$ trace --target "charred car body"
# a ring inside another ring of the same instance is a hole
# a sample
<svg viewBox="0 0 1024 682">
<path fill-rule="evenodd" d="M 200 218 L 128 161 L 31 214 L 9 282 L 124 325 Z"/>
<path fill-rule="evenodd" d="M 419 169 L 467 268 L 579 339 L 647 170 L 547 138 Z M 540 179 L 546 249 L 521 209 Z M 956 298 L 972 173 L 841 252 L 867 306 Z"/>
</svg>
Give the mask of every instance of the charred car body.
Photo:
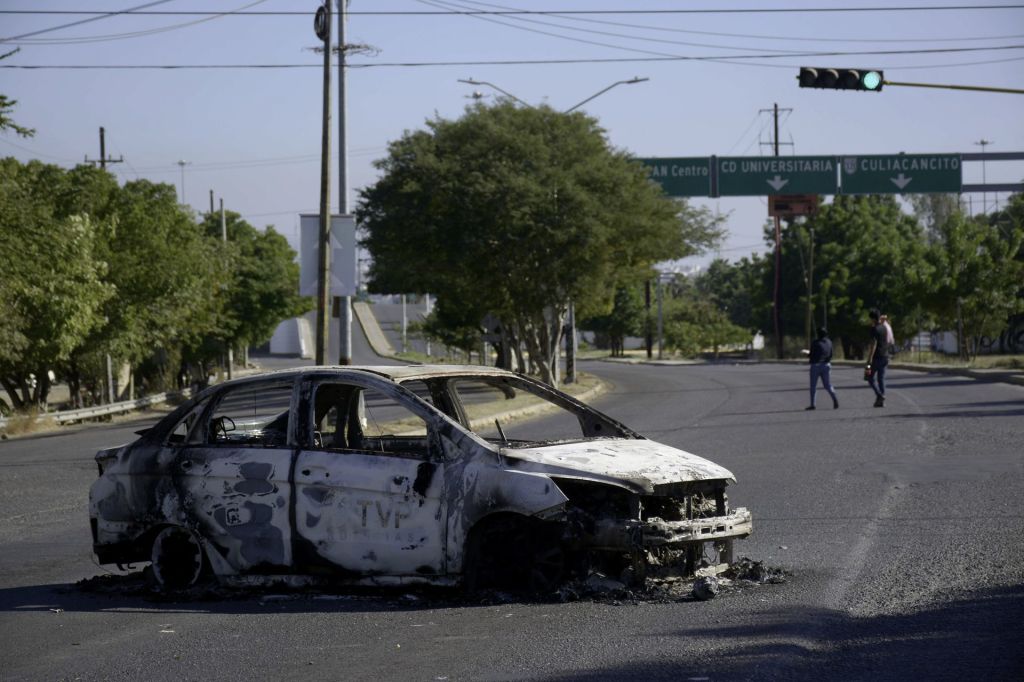
<svg viewBox="0 0 1024 682">
<path fill-rule="evenodd" d="M 295 585 L 321 582 L 365 584 L 421 583 L 548 588 L 569 577 L 595 570 L 638 583 L 653 570 L 693 571 L 703 559 L 729 561 L 732 541 L 752 532 L 751 514 L 744 508 L 729 510 L 725 492 L 734 475 L 710 461 L 647 439 L 563 393 L 524 376 L 497 369 L 449 366 L 311 368 L 278 372 L 228 382 L 202 392 L 127 445 L 98 452 L 99 477 L 89 490 L 93 548 L 101 563 L 152 562 L 152 574 L 163 587 L 186 587 L 208 574 L 225 583 L 282 582 Z"/>
</svg>

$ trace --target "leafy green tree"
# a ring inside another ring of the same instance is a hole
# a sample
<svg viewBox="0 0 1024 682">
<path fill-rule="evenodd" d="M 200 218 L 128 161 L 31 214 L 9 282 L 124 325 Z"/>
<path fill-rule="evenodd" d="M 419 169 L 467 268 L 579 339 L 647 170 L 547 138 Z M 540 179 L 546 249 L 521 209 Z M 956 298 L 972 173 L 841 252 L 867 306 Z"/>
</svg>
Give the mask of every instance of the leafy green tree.
<svg viewBox="0 0 1024 682">
<path fill-rule="evenodd" d="M 156 354 L 164 358 L 158 375 L 145 377 L 155 389 L 169 388 L 169 377 L 177 375 L 183 350 L 200 346 L 205 337 L 220 330 L 229 283 L 228 272 L 214 240 L 206 236 L 186 209 L 178 204 L 174 186 L 140 180 L 126 183 L 111 201 L 109 209 L 117 220 L 100 256 L 109 264 L 109 279 L 119 294 L 106 308 L 107 324 L 82 350 L 84 355 L 109 353 L 117 360 L 136 365 Z"/>
<path fill-rule="evenodd" d="M 607 314 L 593 316 L 581 322 L 580 328 L 595 332 L 599 339 L 606 340 L 613 357 L 620 357 L 624 355 L 624 345 L 625 337 L 643 334 L 645 330 L 646 311 L 642 293 L 639 286 L 621 286 L 616 291 L 611 309 Z"/>
<path fill-rule="evenodd" d="M 814 229 L 813 301 L 817 320 L 822 321 L 821 307 L 826 305 L 828 325 L 832 336 L 843 349 L 846 358 L 863 354 L 867 339 L 867 311 L 875 306 L 893 319 L 897 337 L 913 330 L 899 324 L 901 320 L 913 318 L 915 310 L 930 286 L 931 265 L 926 258 L 926 244 L 921 226 L 913 217 L 903 213 L 893 196 L 838 197 L 803 224 L 788 224 L 783 231 L 781 292 L 784 327 L 789 334 L 804 336 L 808 294 L 806 276 L 810 263 L 810 228 Z M 774 267 L 765 270 L 768 281 L 774 276 Z M 766 243 L 773 243 L 773 236 L 766 230 Z"/>
<path fill-rule="evenodd" d="M 1020 296 L 1024 283 L 1024 260 L 1021 255 L 1024 233 L 1021 223 L 1013 220 L 990 223 L 983 215 L 973 219 L 958 212 L 951 215 L 937 229 L 938 240 L 933 244 L 929 254 L 935 274 L 929 306 L 941 326 L 957 329 L 961 356 L 976 355 L 977 345 L 970 343 L 982 336 L 998 336 L 1005 328 L 1010 317 L 1024 313 L 1024 299 Z"/>
<path fill-rule="evenodd" d="M 750 342 L 751 334 L 748 330 L 732 323 L 725 312 L 709 300 L 690 297 L 673 298 L 664 310 L 664 337 L 665 345 L 686 357 L 694 357 L 711 349 L 716 359 L 723 345 L 744 345 Z"/>
<path fill-rule="evenodd" d="M 286 238 L 269 225 L 265 231 L 259 231 L 233 211 L 225 211 L 226 243 L 215 246 L 223 256 L 231 278 L 217 339 L 236 348 L 261 345 L 270 339 L 279 323 L 313 309 L 313 298 L 299 296 L 299 267 L 296 253 L 290 246 Z M 206 236 L 216 245 L 222 238 L 221 218 L 219 212 L 205 215 L 201 226 Z"/>
<path fill-rule="evenodd" d="M 113 297 L 115 290 L 106 280 L 106 263 L 95 257 L 102 240 L 102 230 L 86 215 L 60 215 L 55 211 L 53 198 L 61 192 L 66 180 L 62 169 L 34 161 L 25 164 L 9 158 L 0 160 L 0 261 L 6 265 L 0 283 L 0 381 L 10 397 L 15 409 L 26 409 L 34 405 L 45 406 L 49 389 L 49 370 L 67 362 L 90 333 L 103 326 L 103 305 Z"/>
<path fill-rule="evenodd" d="M 13 100 L 0 93 L 0 132 L 11 130 L 21 137 L 32 137 L 36 132 L 32 129 L 17 125 L 11 118 L 10 115 L 14 107 L 17 103 L 17 100 Z M 20 48 L 0 55 L 0 61 L 18 52 Z"/>
<path fill-rule="evenodd" d="M 696 276 L 695 283 L 696 289 L 700 296 L 714 302 L 721 310 L 725 311 L 732 323 L 753 333 L 770 327 L 770 293 L 764 290 L 765 270 L 770 262 L 755 254 L 750 257 L 744 257 L 734 264 L 720 258 L 713 260 L 707 268 Z"/>
<path fill-rule="evenodd" d="M 568 301 L 574 301 L 581 319 L 606 308 L 620 284 L 648 275 L 651 263 L 692 253 L 718 237 L 717 226 L 710 216 L 667 199 L 627 155 L 611 148 L 598 122 L 582 113 L 561 114 L 546 106 L 526 109 L 505 101 L 494 106 L 474 105 L 458 120 L 435 119 L 427 122 L 427 130 L 412 131 L 390 145 L 388 156 L 377 163 L 383 177 L 362 193 L 357 215 L 367 234 L 364 245 L 374 257 L 370 272 L 371 292 L 434 293 L 479 321 L 487 312 L 497 315 L 536 362 L 542 379 L 552 384 L 558 381 L 558 349 Z"/>
</svg>

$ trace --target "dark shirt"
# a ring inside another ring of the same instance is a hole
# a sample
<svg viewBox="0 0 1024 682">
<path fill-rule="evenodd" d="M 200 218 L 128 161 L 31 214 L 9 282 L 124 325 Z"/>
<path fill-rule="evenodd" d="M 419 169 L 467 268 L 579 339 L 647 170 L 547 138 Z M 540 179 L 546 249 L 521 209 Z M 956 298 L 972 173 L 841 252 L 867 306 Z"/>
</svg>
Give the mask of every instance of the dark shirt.
<svg viewBox="0 0 1024 682">
<path fill-rule="evenodd" d="M 809 364 L 816 364 L 827 363 L 831 361 L 833 352 L 833 348 L 830 339 L 826 338 L 818 338 L 811 343 Z"/>
<path fill-rule="evenodd" d="M 883 325 L 879 324 L 872 327 L 870 332 L 871 338 L 875 343 L 874 353 L 871 359 L 872 363 L 880 359 L 888 359 L 888 348 L 886 331 Z"/>
</svg>

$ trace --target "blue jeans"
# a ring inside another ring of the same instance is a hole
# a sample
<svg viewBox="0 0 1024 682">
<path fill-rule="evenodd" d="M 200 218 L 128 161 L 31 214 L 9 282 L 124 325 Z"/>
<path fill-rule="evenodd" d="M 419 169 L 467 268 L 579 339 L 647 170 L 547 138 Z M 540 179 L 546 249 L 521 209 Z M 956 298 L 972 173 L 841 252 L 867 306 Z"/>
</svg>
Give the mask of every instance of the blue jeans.
<svg viewBox="0 0 1024 682">
<path fill-rule="evenodd" d="M 869 379 L 869 383 L 878 398 L 885 398 L 885 372 L 888 362 L 888 358 L 877 358 L 871 363 L 872 373 Z"/>
<path fill-rule="evenodd" d="M 830 378 L 830 371 L 831 367 L 830 363 L 810 364 L 810 405 L 814 407 L 817 387 L 819 376 L 825 389 L 833 399 L 833 401 L 837 401 L 836 393 L 832 385 Z"/>
</svg>

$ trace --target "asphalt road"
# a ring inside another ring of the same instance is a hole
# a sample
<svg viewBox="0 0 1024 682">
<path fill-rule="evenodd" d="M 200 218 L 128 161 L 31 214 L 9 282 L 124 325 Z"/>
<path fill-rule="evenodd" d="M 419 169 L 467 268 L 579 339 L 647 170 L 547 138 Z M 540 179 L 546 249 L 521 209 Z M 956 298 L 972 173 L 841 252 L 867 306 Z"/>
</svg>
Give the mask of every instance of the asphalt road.
<svg viewBox="0 0 1024 682">
<path fill-rule="evenodd" d="M 98 679 L 553 679 L 792 680 L 1021 679 L 1024 669 L 1024 387 L 893 370 L 887 407 L 874 410 L 870 393 L 853 368 L 835 370 L 841 408 L 806 412 L 806 368 L 788 365 L 642 367 L 585 362 L 583 369 L 607 377 L 615 389 L 598 400 L 598 407 L 650 437 L 700 454 L 730 468 L 738 477 L 729 501 L 753 510 L 755 534 L 738 544 L 737 552 L 791 572 L 787 583 L 727 590 L 713 601 L 665 603 L 527 602 L 471 604 L 433 594 L 397 593 L 282 599 L 264 596 L 165 603 L 130 594 L 86 593 L 74 583 L 106 572 L 91 561 L 86 503 L 88 486 L 97 474 L 91 455 L 100 447 L 123 442 L 146 423 L 99 426 L 0 442 L 0 680 Z"/>
</svg>

